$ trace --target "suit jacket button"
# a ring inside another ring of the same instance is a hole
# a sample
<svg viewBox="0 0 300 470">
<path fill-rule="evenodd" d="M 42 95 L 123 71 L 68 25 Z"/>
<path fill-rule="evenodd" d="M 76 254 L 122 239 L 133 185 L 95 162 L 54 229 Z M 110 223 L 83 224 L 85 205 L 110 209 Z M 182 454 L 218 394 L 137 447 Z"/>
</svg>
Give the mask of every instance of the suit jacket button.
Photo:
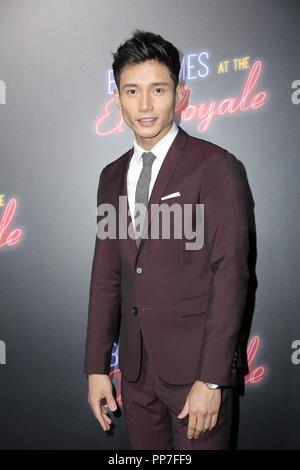
<svg viewBox="0 0 300 470">
<path fill-rule="evenodd" d="M 138 308 L 135 306 L 133 306 L 132 308 L 132 312 L 135 316 L 138 312 Z"/>
<path fill-rule="evenodd" d="M 136 270 L 136 271 L 138 274 L 142 273 L 143 269 L 142 271 L 142 268 L 138 267 Z"/>
</svg>

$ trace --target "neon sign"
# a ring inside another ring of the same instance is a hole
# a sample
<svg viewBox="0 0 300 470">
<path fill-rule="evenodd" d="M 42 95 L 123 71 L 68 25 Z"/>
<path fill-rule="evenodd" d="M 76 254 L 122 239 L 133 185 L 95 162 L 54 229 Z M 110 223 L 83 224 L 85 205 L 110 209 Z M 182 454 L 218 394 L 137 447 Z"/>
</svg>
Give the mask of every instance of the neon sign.
<svg viewBox="0 0 300 470">
<path fill-rule="evenodd" d="M 181 64 L 179 76 L 179 80 L 181 81 L 200 79 L 207 77 L 209 74 L 209 66 L 206 62 L 209 58 L 209 54 L 207 51 L 203 51 L 199 53 L 193 53 L 186 55 L 184 55 Z M 108 93 L 109 95 L 113 94 L 113 91 L 116 86 L 112 68 L 108 72 L 108 81 L 107 79 L 108 87 Z"/>
<path fill-rule="evenodd" d="M 213 100 L 209 102 L 205 102 L 198 104 L 187 104 L 190 93 L 190 90 L 185 86 L 184 98 L 178 108 L 176 108 L 176 113 L 181 113 L 181 121 L 197 121 L 197 129 L 200 133 L 206 131 L 217 117 L 235 114 L 239 112 L 245 112 L 253 110 L 257 110 L 264 105 L 268 97 L 267 91 L 254 91 L 262 72 L 262 61 L 257 60 L 253 65 L 249 73 L 242 90 L 239 96 L 224 97 L 220 102 Z M 124 132 L 126 128 L 122 115 L 115 106 L 114 98 L 110 98 L 108 102 L 105 104 L 103 113 L 97 119 L 95 125 L 95 131 L 97 135 L 102 136 Z"/>
<path fill-rule="evenodd" d="M 19 243 L 23 233 L 22 229 L 18 228 L 13 230 L 9 232 L 9 228 L 10 224 L 15 215 L 17 204 L 16 198 L 12 198 L 5 207 L 4 212 L 0 218 L 0 248 L 7 246 L 13 246 Z"/>
<path fill-rule="evenodd" d="M 244 383 L 247 384 L 249 383 L 254 384 L 261 382 L 264 377 L 265 373 L 265 367 L 261 366 L 258 367 L 251 370 L 251 367 L 253 363 L 260 345 L 260 339 L 258 336 L 254 336 L 249 343 L 247 349 L 247 360 L 249 368 L 249 372 L 247 376 L 245 376 Z"/>
</svg>

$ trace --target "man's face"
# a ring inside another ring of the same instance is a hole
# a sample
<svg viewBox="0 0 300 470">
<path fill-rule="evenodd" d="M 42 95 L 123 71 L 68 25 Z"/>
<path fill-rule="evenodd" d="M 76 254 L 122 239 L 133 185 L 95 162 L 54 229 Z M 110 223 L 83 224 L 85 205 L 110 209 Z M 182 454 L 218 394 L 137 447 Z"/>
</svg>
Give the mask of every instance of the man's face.
<svg viewBox="0 0 300 470">
<path fill-rule="evenodd" d="M 183 97 L 183 89 L 182 85 L 178 85 L 174 94 L 174 83 L 170 75 L 168 67 L 155 60 L 148 60 L 142 63 L 126 65 L 122 70 L 120 76 L 120 93 L 117 88 L 114 90 L 116 103 L 122 114 L 124 120 L 127 124 L 134 132 L 137 143 L 147 150 L 150 150 L 171 128 L 174 118 L 176 108 Z"/>
</svg>

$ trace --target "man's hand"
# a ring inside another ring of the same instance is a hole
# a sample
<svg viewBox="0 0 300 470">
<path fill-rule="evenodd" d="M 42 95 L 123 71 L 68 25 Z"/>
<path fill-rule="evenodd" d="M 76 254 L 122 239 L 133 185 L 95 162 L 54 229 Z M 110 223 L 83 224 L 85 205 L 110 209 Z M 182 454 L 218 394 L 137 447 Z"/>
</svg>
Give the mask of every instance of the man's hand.
<svg viewBox="0 0 300 470">
<path fill-rule="evenodd" d="M 112 384 L 110 379 L 108 375 L 104 374 L 90 374 L 88 377 L 88 401 L 91 408 L 97 420 L 98 420 L 104 431 L 108 431 L 110 428 L 111 420 L 105 409 L 103 405 L 99 404 L 101 399 L 105 398 L 108 406 L 111 411 L 117 411 L 117 405 L 112 392 Z"/>
<path fill-rule="evenodd" d="M 181 419 L 189 414 L 188 432 L 187 436 L 189 439 L 198 438 L 200 434 L 204 433 L 205 431 L 213 429 L 216 425 L 221 403 L 221 388 L 213 390 L 209 389 L 203 382 L 197 380 L 193 385 L 187 397 L 185 404 L 183 408 L 177 417 Z"/>
</svg>

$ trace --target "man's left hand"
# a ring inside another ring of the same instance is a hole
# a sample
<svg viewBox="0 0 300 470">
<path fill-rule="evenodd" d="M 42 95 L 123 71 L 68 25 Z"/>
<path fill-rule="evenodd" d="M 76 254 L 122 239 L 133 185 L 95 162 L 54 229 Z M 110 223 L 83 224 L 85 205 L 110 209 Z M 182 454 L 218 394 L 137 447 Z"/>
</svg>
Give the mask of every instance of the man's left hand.
<svg viewBox="0 0 300 470">
<path fill-rule="evenodd" d="M 177 417 L 181 419 L 189 414 L 188 432 L 186 436 L 190 439 L 194 438 L 196 439 L 205 432 L 213 429 L 217 422 L 221 401 L 221 388 L 212 390 L 207 387 L 204 382 L 197 380 L 193 385 L 187 397 L 185 404 L 183 408 Z"/>
</svg>

